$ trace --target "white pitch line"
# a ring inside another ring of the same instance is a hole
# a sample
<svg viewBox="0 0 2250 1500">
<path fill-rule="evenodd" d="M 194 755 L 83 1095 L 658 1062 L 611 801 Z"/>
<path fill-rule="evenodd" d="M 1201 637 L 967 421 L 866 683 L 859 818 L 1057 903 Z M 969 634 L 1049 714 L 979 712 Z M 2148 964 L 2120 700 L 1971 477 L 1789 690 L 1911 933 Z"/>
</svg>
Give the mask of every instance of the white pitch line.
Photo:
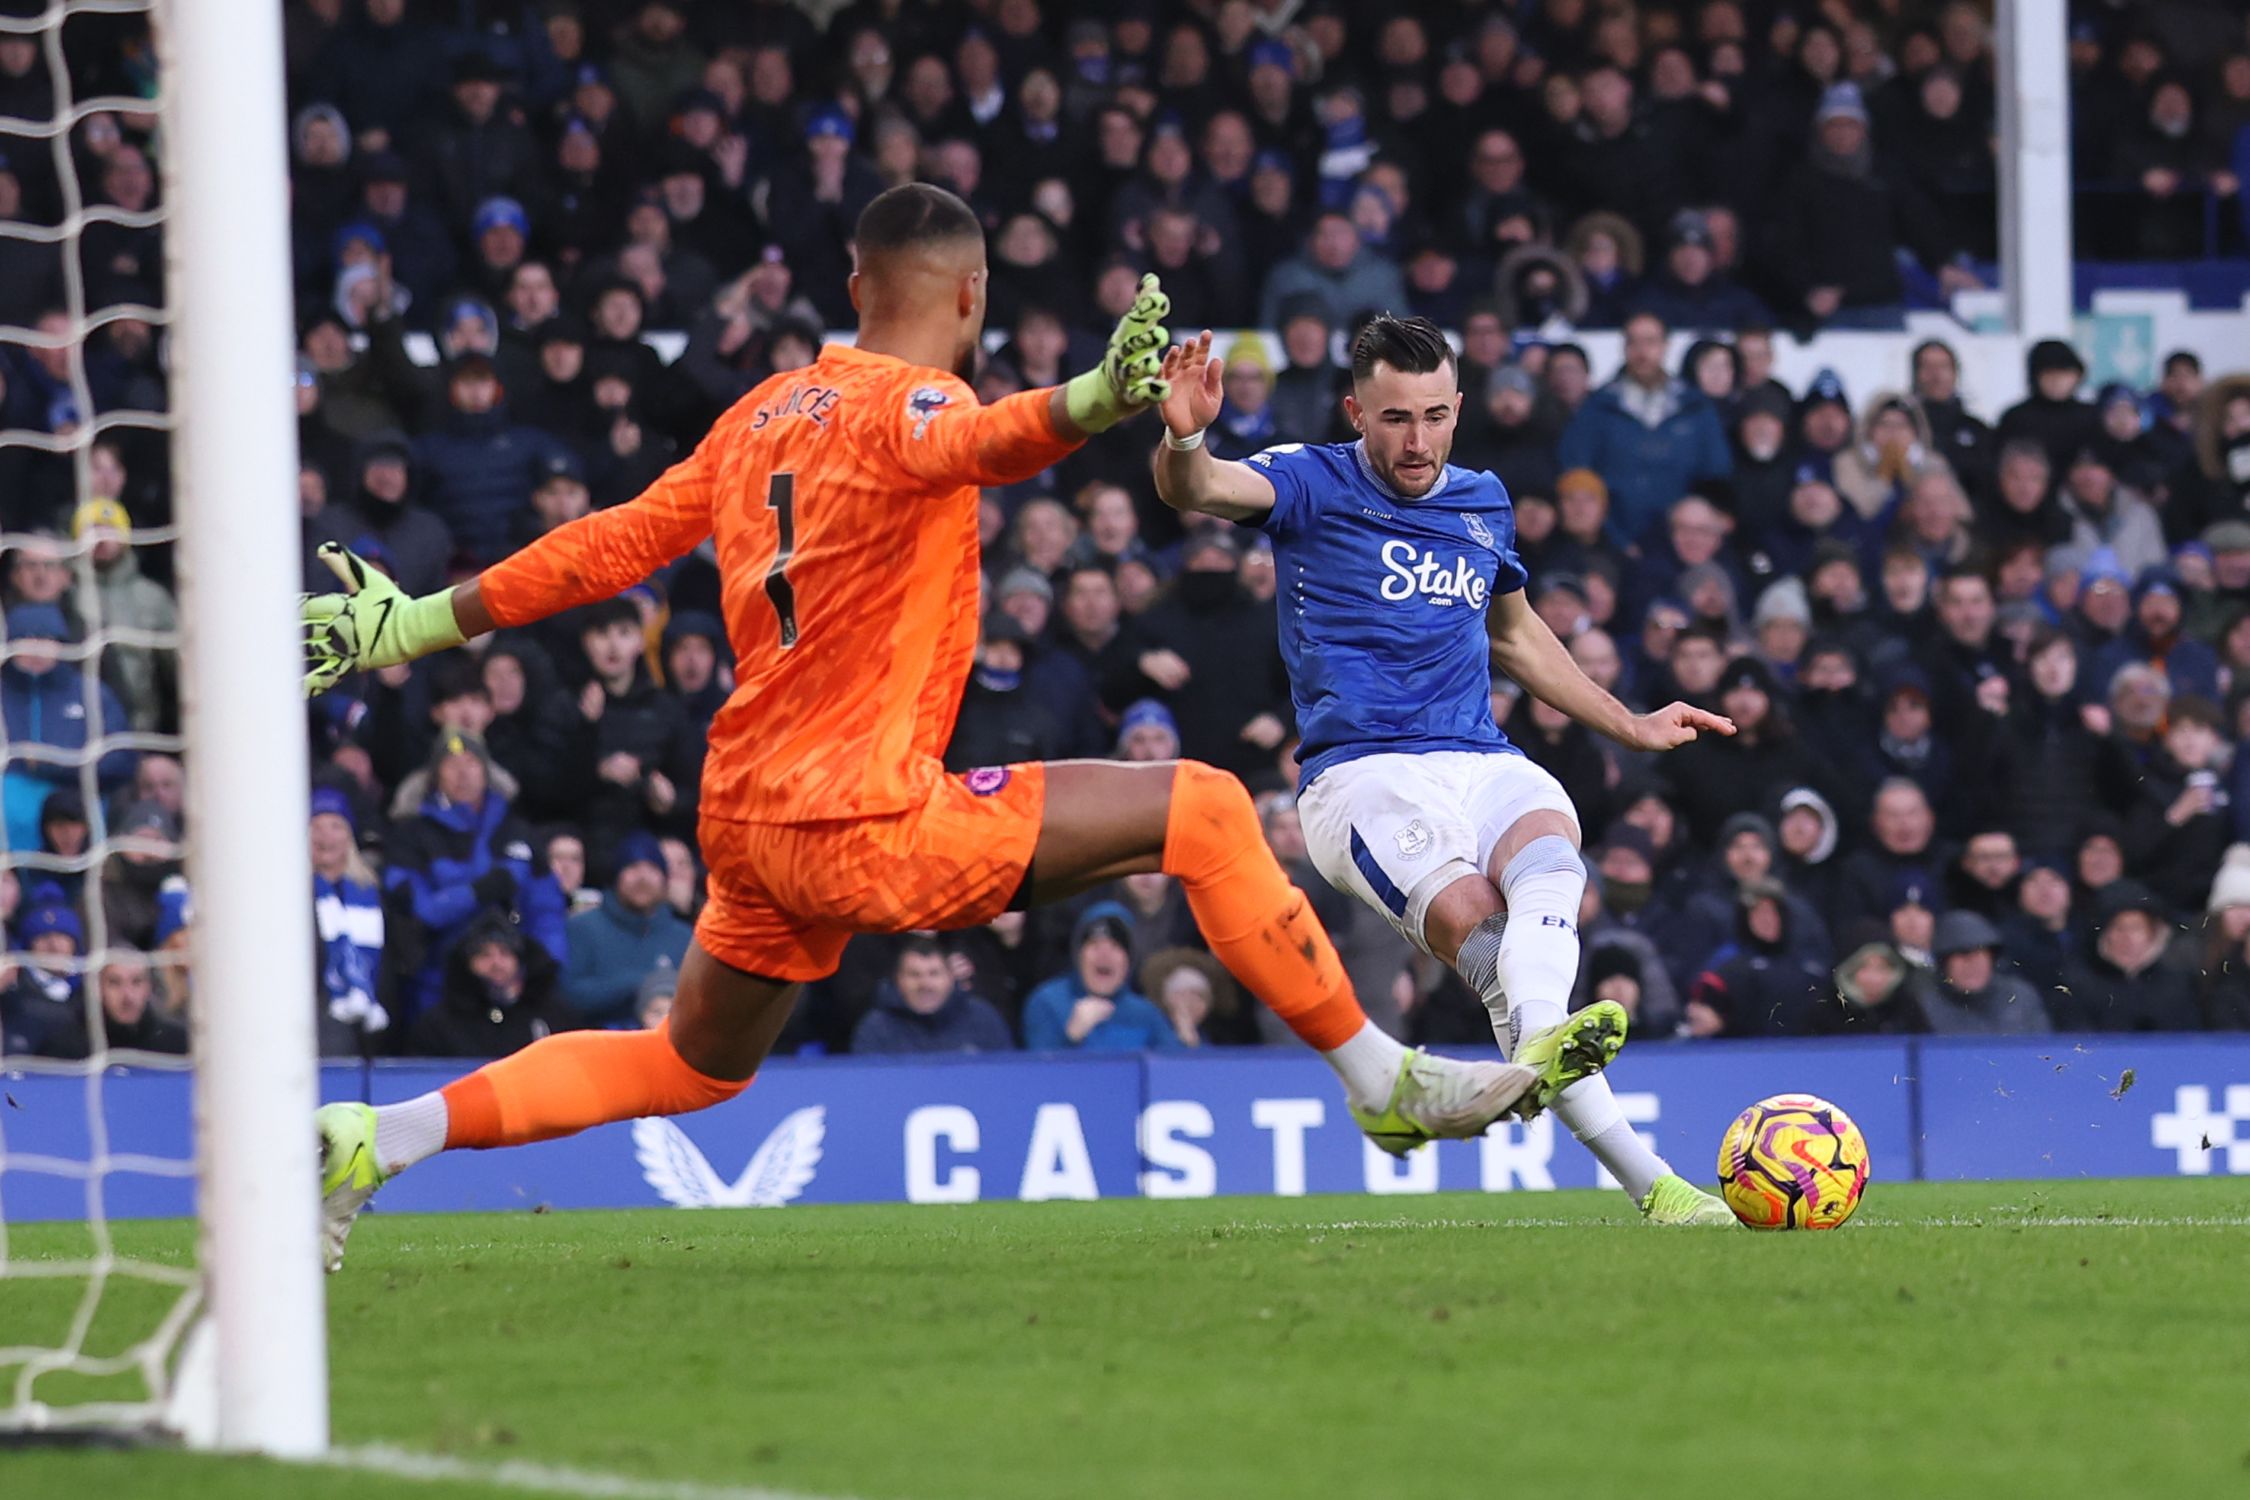
<svg viewBox="0 0 2250 1500">
<path fill-rule="evenodd" d="M 840 1496 L 823 1496 L 759 1487 L 645 1479 L 521 1460 L 488 1464 L 379 1444 L 335 1449 L 305 1464 L 368 1472 L 407 1481 L 477 1483 L 500 1489 L 581 1497 L 585 1500 L 849 1500 Z"/>
<path fill-rule="evenodd" d="M 2123 1215 L 2049 1214 L 2009 1207 L 1981 1214 L 1967 1213 L 1913 1218 L 1862 1217 L 1849 1226 L 1854 1232 L 1908 1228 L 2215 1228 L 2250 1229 L 2250 1216 L 2204 1215 L 2150 1216 Z M 1606 1223 L 1622 1227 L 1635 1227 L 1618 1215 L 1603 1219 L 1522 1216 L 1490 1219 L 1441 1218 L 1421 1219 L 1353 1219 L 1297 1223 L 1239 1222 L 1213 1226 L 1231 1235 L 1285 1238 L 1295 1235 L 1448 1229 L 1500 1230 L 1602 1227 Z"/>
<path fill-rule="evenodd" d="M 2010 1211 L 1985 1215 L 1963 1214 L 1873 1223 L 1869 1227 L 2053 1228 L 2250 1228 L 2250 1217 L 2209 1215 L 2159 1216 L 2111 1215 L 2054 1215 Z"/>
</svg>

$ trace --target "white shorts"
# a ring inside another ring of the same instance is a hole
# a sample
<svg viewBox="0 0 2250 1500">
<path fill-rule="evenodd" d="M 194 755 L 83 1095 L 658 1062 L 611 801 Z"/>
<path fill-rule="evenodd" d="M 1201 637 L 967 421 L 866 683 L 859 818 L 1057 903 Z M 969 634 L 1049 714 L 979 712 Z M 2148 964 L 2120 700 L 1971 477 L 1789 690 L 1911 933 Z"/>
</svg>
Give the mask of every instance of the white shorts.
<svg viewBox="0 0 2250 1500">
<path fill-rule="evenodd" d="M 1498 752 L 1437 751 L 1372 755 L 1333 765 L 1299 794 L 1298 806 L 1311 860 L 1328 881 L 1386 915 L 1399 932 L 1424 952 L 1423 921 L 1433 898 L 1461 877 L 1485 873 L 1492 851 L 1517 820 L 1534 811 L 1555 811 L 1577 823 L 1576 810 L 1558 780 L 1523 754 Z"/>
</svg>

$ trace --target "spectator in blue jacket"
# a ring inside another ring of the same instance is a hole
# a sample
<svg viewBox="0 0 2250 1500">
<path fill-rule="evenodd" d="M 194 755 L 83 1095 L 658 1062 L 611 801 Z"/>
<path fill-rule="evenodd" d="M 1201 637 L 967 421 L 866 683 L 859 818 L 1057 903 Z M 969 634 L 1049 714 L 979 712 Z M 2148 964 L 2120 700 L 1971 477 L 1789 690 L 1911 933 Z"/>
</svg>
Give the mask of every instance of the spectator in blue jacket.
<svg viewBox="0 0 2250 1500">
<path fill-rule="evenodd" d="M 1123 904 L 1105 901 L 1091 904 L 1075 923 L 1072 936 L 1073 969 L 1041 984 L 1026 998 L 1023 1015 L 1024 1044 L 1029 1051 L 1078 1049 L 1094 1051 L 1175 1050 L 1182 1047 L 1177 1032 L 1159 1008 L 1131 987 L 1133 922 Z"/>
<path fill-rule="evenodd" d="M 416 467 L 430 475 L 429 505 L 449 527 L 460 550 L 482 565 L 497 561 L 516 546 L 519 519 L 528 511 L 531 495 L 544 461 L 567 452 L 552 436 L 511 420 L 496 369 L 489 356 L 474 352 L 460 357 L 447 374 L 447 410 L 441 423 L 414 443 Z"/>
<path fill-rule="evenodd" d="M 84 1056 L 87 1026 L 77 973 L 63 966 L 83 955 L 85 937 L 83 924 L 74 909 L 53 898 L 54 887 L 36 888 L 15 925 L 13 947 L 20 944 L 31 957 L 8 987 L 7 1030 L 41 1056 L 71 1058 Z"/>
<path fill-rule="evenodd" d="M 1005 1020 L 990 1002 L 957 984 L 943 948 L 929 937 L 912 937 L 901 946 L 891 979 L 877 987 L 874 1005 L 859 1021 L 852 1032 L 850 1051 L 871 1054 L 919 1054 L 949 1052 L 996 1052 L 1013 1050 L 1014 1042 Z"/>
<path fill-rule="evenodd" d="M 389 1013 L 378 997 L 385 935 L 384 911 L 377 879 L 356 846 L 356 814 L 348 796 L 334 787 L 317 786 L 312 790 L 309 829 L 317 941 L 320 953 L 320 1010 L 317 1016 L 317 1037 L 321 1056 L 359 1056 L 389 1027 Z"/>
<path fill-rule="evenodd" d="M 127 732 L 130 726 L 121 703 L 107 687 L 96 683 L 90 704 L 87 683 L 79 666 L 62 660 L 57 648 L 71 637 L 62 609 L 52 604 L 23 603 L 6 612 L 7 658 L 0 670 L 0 708 L 12 750 L 4 780 L 7 847 L 16 850 L 40 849 L 40 817 L 48 795 L 59 787 L 80 785 L 80 761 L 90 739 Z M 100 757 L 96 773 L 103 791 L 114 789 L 132 776 L 138 758 L 133 750 L 112 749 Z M 97 720 L 89 725 L 90 706 Z"/>
<path fill-rule="evenodd" d="M 666 901 L 666 864 L 656 837 L 645 832 L 633 832 L 618 844 L 615 881 L 598 906 L 570 917 L 567 926 L 567 958 L 562 988 L 564 997 L 590 1025 L 630 1023 L 639 986 L 658 967 L 679 968 L 693 934 L 691 926 L 674 913 Z"/>
<path fill-rule="evenodd" d="M 1563 433 L 1559 456 L 1561 469 L 1591 468 L 1601 475 L 1611 492 L 1611 527 L 1628 540 L 1637 541 L 1671 503 L 1706 481 L 1731 477 L 1732 458 L 1717 408 L 1695 388 L 1670 376 L 1664 364 L 1668 329 L 1660 318 L 1642 311 L 1627 318 L 1624 329 L 1625 366 L 1618 377 L 1591 395 Z"/>
<path fill-rule="evenodd" d="M 432 787 L 415 814 L 394 822 L 385 881 L 395 923 L 411 921 L 417 959 L 401 985 L 402 1022 L 436 1005 L 443 990 L 446 954 L 481 914 L 497 913 L 517 924 L 559 964 L 566 956 L 565 897 L 535 853 L 530 831 L 513 813 L 509 799 L 491 787 L 491 768 L 481 739 L 456 730 L 440 738 L 429 765 Z"/>
</svg>

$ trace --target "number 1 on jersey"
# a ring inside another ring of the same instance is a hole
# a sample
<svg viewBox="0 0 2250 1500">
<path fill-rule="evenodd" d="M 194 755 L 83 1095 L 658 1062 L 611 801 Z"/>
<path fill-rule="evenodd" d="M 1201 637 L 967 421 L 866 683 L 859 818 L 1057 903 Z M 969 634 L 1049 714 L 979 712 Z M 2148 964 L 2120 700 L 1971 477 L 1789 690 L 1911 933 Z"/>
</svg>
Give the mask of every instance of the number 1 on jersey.
<svg viewBox="0 0 2250 1500">
<path fill-rule="evenodd" d="M 767 506 L 778 514 L 778 541 L 776 555 L 766 574 L 765 591 L 777 615 L 781 648 L 788 649 L 795 645 L 799 635 L 793 585 L 787 575 L 787 566 L 794 552 L 794 474 L 777 473 L 771 476 Z"/>
</svg>

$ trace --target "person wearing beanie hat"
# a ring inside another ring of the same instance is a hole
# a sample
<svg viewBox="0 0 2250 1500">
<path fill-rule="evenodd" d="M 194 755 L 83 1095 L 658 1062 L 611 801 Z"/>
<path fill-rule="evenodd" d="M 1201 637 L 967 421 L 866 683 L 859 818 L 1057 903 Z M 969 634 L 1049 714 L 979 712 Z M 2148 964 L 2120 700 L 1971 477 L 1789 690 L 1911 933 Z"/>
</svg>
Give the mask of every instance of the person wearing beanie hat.
<svg viewBox="0 0 2250 1500">
<path fill-rule="evenodd" d="M 2035 852 L 2025 856 L 2023 871 L 2017 882 L 2015 906 L 1999 921 L 2007 963 L 2029 982 L 2037 994 L 2048 996 L 2063 982 L 2063 970 L 2084 946 L 2088 936 L 2073 915 L 2074 894 L 2067 862 L 2053 853 Z"/>
<path fill-rule="evenodd" d="M 1466 394 L 1454 461 L 1460 466 L 1507 475 L 1511 493 L 1519 500 L 1554 495 L 1557 476 L 1555 457 L 1557 431 L 1553 418 L 1540 402 L 1537 378 L 1520 363 L 1499 363 L 1485 376 L 1481 391 L 1472 388 Z M 1474 371 L 1464 367 L 1463 381 L 1474 379 Z"/>
<path fill-rule="evenodd" d="M 1129 705 L 1120 718 L 1116 749 L 1119 758 L 1130 761 L 1163 761 L 1177 758 L 1181 749 L 1178 725 L 1173 713 L 1162 703 L 1154 699 L 1141 699 Z"/>
<path fill-rule="evenodd" d="M 1163 1011 L 1133 988 L 1131 954 L 1134 921 L 1126 907 L 1116 901 L 1097 901 L 1080 914 L 1070 937 L 1071 969 L 1040 984 L 1026 997 L 1023 1009 L 1024 1045 L 1030 1051 L 1182 1050 L 1183 1043 Z"/>
<path fill-rule="evenodd" d="M 124 506 L 114 499 L 95 498 L 80 504 L 72 519 L 72 535 L 81 540 L 91 537 L 95 595 L 93 615 L 109 626 L 155 635 L 178 630 L 178 611 L 171 592 L 143 573 L 138 553 L 127 540 L 133 524 Z M 103 653 L 105 681 L 114 686 L 135 731 L 153 731 L 163 719 L 168 670 L 163 654 L 149 646 L 113 642 Z"/>
<path fill-rule="evenodd" d="M 1776 873 L 1812 910 L 1825 918 L 1835 910 L 1842 862 L 1835 858 L 1841 836 L 1840 821 L 1831 802 L 1816 788 L 1799 785 L 1784 792 L 1779 800 L 1776 824 Z"/>
<path fill-rule="evenodd" d="M 1938 1034 L 2018 1035 L 2047 1033 L 2052 1027 L 2042 998 L 2025 979 L 2002 964 L 2002 936 L 1989 920 L 1974 911 L 1952 910 L 1936 922 L 1933 944 L 1938 982 L 1922 1000 L 1931 1031 Z"/>
<path fill-rule="evenodd" d="M 2207 1022 L 2213 1029 L 2250 1030 L 2250 842 L 2230 846 L 2216 873 L 2206 905 L 2201 948 Z"/>
<path fill-rule="evenodd" d="M 514 418 L 483 331 L 478 331 L 477 345 L 455 353 L 443 370 L 437 421 L 413 441 L 414 470 L 428 479 L 427 504 L 450 529 L 460 551 L 482 564 L 499 560 L 514 544 L 519 517 L 528 509 L 541 463 L 562 450 L 561 441 Z M 496 343 L 497 318 L 486 305 L 472 302 L 447 326 L 491 331 Z"/>
<path fill-rule="evenodd" d="M 424 957 L 401 982 L 392 1020 L 407 1027 L 438 1003 L 446 987 L 446 955 L 481 914 L 493 911 L 507 916 L 559 963 L 566 953 L 566 896 L 536 854 L 529 827 L 515 814 L 510 799 L 493 784 L 494 771 L 485 742 L 475 734 L 455 729 L 439 735 L 428 762 L 427 791 L 417 806 L 394 818 L 385 853 L 384 885 L 396 912 L 411 915 L 412 925 L 387 937 Z"/>
<path fill-rule="evenodd" d="M 389 1029 L 390 1014 L 379 998 L 386 933 L 385 916 L 377 878 L 356 846 L 357 813 L 347 792 L 333 785 L 315 785 L 311 792 L 309 828 L 316 934 L 320 951 L 320 1008 L 316 1014 L 317 1043 L 321 1057 L 361 1057 L 371 1049 L 374 1038 Z M 159 920 L 159 944 L 165 937 Z"/>
<path fill-rule="evenodd" d="M 1820 1031 L 1819 1009 L 1825 1001 L 1830 975 L 1825 933 L 1816 942 L 1793 930 L 1803 911 L 1778 881 L 1763 877 L 1743 883 L 1736 892 L 1729 927 L 1733 939 L 1714 951 L 1692 981 L 1687 1009 L 1688 1035 L 1740 1037 L 1805 1035 Z"/>
<path fill-rule="evenodd" d="M 166 886 L 183 879 L 184 851 L 180 820 L 163 805 L 150 799 L 129 804 L 110 824 L 109 834 L 119 844 L 114 857 L 105 862 L 98 891 L 107 935 L 114 941 L 144 949 L 157 947 Z"/>
<path fill-rule="evenodd" d="M 710 725 L 734 689 L 732 650 L 719 617 L 699 610 L 682 610 L 669 615 L 663 634 L 663 666 L 666 691 L 680 702 L 692 732 L 700 739 L 707 736 Z"/>
<path fill-rule="evenodd" d="M 502 1058 L 543 1038 L 584 1024 L 558 992 L 558 964 L 553 954 L 497 909 L 480 913 L 444 955 L 441 999 L 417 1018 L 409 1040 L 410 1054 L 431 1057 Z"/>
<path fill-rule="evenodd" d="M 1905 175 L 1877 169 L 1867 104 L 1857 83 L 1843 81 L 1827 87 L 1815 112 L 1813 142 L 1804 159 L 1778 184 L 1771 201 L 1780 209 L 1772 228 L 1777 265 L 1788 267 L 1794 302 L 1782 311 L 1796 327 L 1899 327 L 1907 294 L 1897 263 L 1901 250 L 1909 250 L 1936 278 L 1945 294 L 1981 285 L 1965 265 L 1964 247 L 1952 241 L 1949 221 Z"/>
<path fill-rule="evenodd" d="M 660 967 L 676 971 L 684 961 L 693 931 L 666 902 L 666 861 L 655 836 L 638 830 L 618 842 L 612 855 L 614 878 L 600 905 L 568 918 L 567 955 L 560 992 L 587 1025 L 631 1024 L 636 996 L 645 977 Z"/>
<path fill-rule="evenodd" d="M 2176 695 L 2191 694 L 2215 701 L 2223 697 L 2219 658 L 2212 646 L 2184 632 L 2188 590 L 2179 573 L 2167 565 L 2147 569 L 2132 590 L 2132 619 L 2118 636 L 2093 653 L 2085 674 L 2088 692 L 2105 696 L 2110 682 L 2126 666 L 2137 662 L 2161 671 Z"/>
<path fill-rule="evenodd" d="M 659 966 L 647 975 L 636 990 L 634 1005 L 634 1019 L 642 1029 L 653 1030 L 662 1027 L 668 1019 L 676 999 L 678 987 L 678 971 L 670 966 Z"/>
<path fill-rule="evenodd" d="M 2075 454 L 2093 444 L 2100 435 L 2100 417 L 2093 404 L 2077 397 L 2086 372 L 2084 361 L 2068 342 L 2052 338 L 2036 341 L 2026 354 L 2026 398 L 2003 413 L 1996 428 L 1996 440 L 2002 448 L 2018 440 L 2032 441 L 2048 452 L 2052 475 L 2062 478 Z"/>
<path fill-rule="evenodd" d="M 1909 959 L 1877 931 L 1868 930 L 1846 937 L 1852 946 L 1833 969 L 1834 1005 L 1819 1012 L 1817 1030 L 1844 1035 L 1912 1035 L 1928 1033 L 1927 1000 L 1935 984 L 1931 973 Z"/>
<path fill-rule="evenodd" d="M 2191 943 L 2174 942 L 2178 932 L 2172 915 L 2158 895 L 2136 880 L 2121 879 L 2108 886 L 2097 899 L 2093 946 L 2066 964 L 2061 985 L 2044 999 L 2057 1032 L 2193 1031 L 2203 1028 L 2203 1009 L 2197 996 Z"/>
<path fill-rule="evenodd" d="M 1793 677 L 1810 635 L 1813 618 L 1810 601 L 1802 581 L 1794 577 L 1784 577 L 1767 586 L 1758 597 L 1751 620 L 1761 658 L 1778 676 Z"/>
<path fill-rule="evenodd" d="M 2236 942 L 2250 934 L 2250 843 L 2236 843 L 2229 846 L 2212 881 L 2205 907 L 2206 916 L 2224 919 L 2227 941 Z"/>
<path fill-rule="evenodd" d="M 1056 758 L 1068 752 L 1073 739 L 1042 690 L 1048 685 L 1033 668 L 1036 651 L 1030 633 L 1017 616 L 997 607 L 985 615 L 970 681 L 965 691 L 945 753 L 945 766 L 955 773 Z M 1044 580 L 1031 573 L 1030 577 L 1044 587 Z"/>
<path fill-rule="evenodd" d="M 61 658 L 60 649 L 73 635 L 60 606 L 28 602 L 11 605 L 5 612 L 5 661 L 0 663 L 0 710 L 9 743 L 44 746 L 52 755 L 12 754 L 0 782 L 8 847 L 19 850 L 40 849 L 40 816 L 48 796 L 59 787 L 78 788 L 82 772 L 76 760 L 96 737 L 122 736 L 131 726 L 125 707 L 105 683 L 96 683 L 91 706 L 81 665 Z M 136 751 L 116 747 L 100 756 L 96 768 L 98 783 L 106 794 L 131 778 L 137 762 Z"/>
<path fill-rule="evenodd" d="M 1639 289 L 1633 305 L 1662 319 L 1668 327 L 1693 331 L 1717 332 L 1772 325 L 1774 316 L 1757 295 L 1741 285 L 1719 265 L 1708 215 L 1695 209 L 1682 209 L 1673 216 L 1667 228 L 1664 257 L 1655 273 Z"/>
</svg>

